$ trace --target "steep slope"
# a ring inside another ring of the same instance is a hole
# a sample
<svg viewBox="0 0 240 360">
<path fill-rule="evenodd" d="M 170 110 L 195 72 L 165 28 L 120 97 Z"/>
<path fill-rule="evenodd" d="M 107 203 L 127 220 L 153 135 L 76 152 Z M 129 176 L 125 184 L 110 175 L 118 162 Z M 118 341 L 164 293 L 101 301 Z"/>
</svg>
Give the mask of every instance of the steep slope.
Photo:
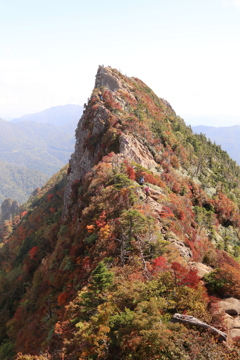
<svg viewBox="0 0 240 360">
<path fill-rule="evenodd" d="M 221 146 L 223 150 L 227 151 L 231 158 L 235 160 L 238 164 L 239 166 L 240 162 L 240 147 L 239 143 L 240 133 L 240 126 L 238 125 L 226 127 L 219 127 L 205 126 L 199 125 L 201 126 L 196 126 L 192 127 L 193 131 L 199 134 L 201 133 L 206 135 L 211 141 Z"/>
<path fill-rule="evenodd" d="M 175 113 L 167 101 L 159 98 L 139 79 L 125 77 L 115 69 L 99 67 L 96 78 L 95 87 L 76 130 L 76 145 L 69 166 L 54 176 L 26 205 L 21 215 L 0 230 L 4 243 L 0 250 L 1 271 L 0 276 L 0 320 L 0 359 L 12 360 L 18 352 L 17 359 L 61 360 L 96 359 L 203 359 L 236 359 L 240 357 L 238 342 L 234 341 L 229 347 L 225 345 L 227 327 L 223 320 L 225 315 L 218 308 L 219 298 L 231 296 L 240 299 L 239 281 L 240 267 L 233 257 L 238 258 L 240 246 L 239 231 L 239 168 L 220 147 L 214 145 L 203 136 L 194 134 Z M 173 321 L 189 319 L 193 321 L 196 317 L 205 327 L 193 327 Z M 229 338 L 240 336 L 236 325 L 233 337 L 229 328 Z"/>
</svg>

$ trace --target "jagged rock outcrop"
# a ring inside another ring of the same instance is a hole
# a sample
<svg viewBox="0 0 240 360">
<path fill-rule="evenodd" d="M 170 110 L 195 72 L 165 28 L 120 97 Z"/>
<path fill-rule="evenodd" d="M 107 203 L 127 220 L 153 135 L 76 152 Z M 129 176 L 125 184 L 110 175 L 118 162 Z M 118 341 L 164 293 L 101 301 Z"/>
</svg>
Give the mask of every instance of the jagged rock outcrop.
<svg viewBox="0 0 240 360">
<path fill-rule="evenodd" d="M 69 168 L 68 183 L 65 191 L 63 217 L 65 220 L 69 212 L 72 193 L 72 187 L 74 183 L 80 181 L 83 177 L 98 161 L 98 155 L 102 147 L 103 139 L 107 132 L 109 123 L 112 118 L 112 112 L 106 105 L 105 98 L 100 95 L 98 90 L 105 88 L 110 92 L 110 96 L 114 96 L 114 101 L 123 109 L 128 106 L 128 102 L 117 94 L 118 90 L 126 91 L 129 98 L 136 102 L 136 100 L 129 85 L 112 68 L 99 66 L 96 78 L 95 85 L 92 96 L 78 124 L 76 131 L 76 139 L 75 150 L 71 157 L 69 164 Z M 117 151 L 121 159 L 128 157 L 145 167 L 156 171 L 158 165 L 154 160 L 153 156 L 145 144 L 143 144 L 135 137 L 130 134 L 125 133 L 117 137 Z M 93 97 L 98 99 L 98 106 L 92 106 Z M 116 118 L 117 123 L 115 126 L 116 129 L 122 120 Z"/>
<path fill-rule="evenodd" d="M 109 152 L 109 147 L 105 147 L 106 137 L 109 144 L 114 136 L 116 157 L 114 162 L 121 164 L 125 159 L 129 159 L 154 173 L 161 174 L 162 170 L 158 163 L 155 160 L 153 151 L 144 137 L 142 138 L 135 133 L 127 131 L 122 132 L 121 127 L 122 121 L 121 116 L 113 115 L 113 111 L 109 103 L 113 103 L 118 109 L 124 112 L 128 107 L 130 101 L 136 104 L 138 100 L 134 94 L 134 90 L 125 80 L 127 79 L 110 67 L 104 67 L 100 66 L 96 75 L 95 86 L 92 95 L 78 124 L 76 131 L 76 139 L 75 150 L 71 157 L 69 164 L 68 178 L 68 182 L 66 186 L 64 198 L 64 205 L 62 217 L 64 221 L 71 215 L 74 199 L 74 193 L 73 189 L 74 185 L 79 186 L 85 174 L 90 171 L 95 164 L 97 164 L 101 157 Z M 159 220 L 159 232 L 163 232 L 160 216 L 163 207 L 159 203 L 159 199 L 162 195 L 161 188 L 150 185 L 150 197 L 146 200 L 149 207 Z M 183 259 L 187 262 L 191 259 L 192 253 L 189 247 L 172 234 L 168 238 L 169 246 L 175 249 Z M 165 107 L 175 114 L 171 106 L 166 100 L 160 99 Z M 145 198 L 145 193 L 143 190 L 141 197 Z M 134 84 L 137 81 L 131 78 Z M 78 203 L 78 207 L 82 206 Z M 124 94 L 124 97 L 119 95 Z"/>
<path fill-rule="evenodd" d="M 1 206 L 1 210 L 0 221 L 2 222 L 6 220 L 11 220 L 14 216 L 19 214 L 20 211 L 19 204 L 17 201 L 10 198 L 8 198 L 4 200 Z"/>
</svg>

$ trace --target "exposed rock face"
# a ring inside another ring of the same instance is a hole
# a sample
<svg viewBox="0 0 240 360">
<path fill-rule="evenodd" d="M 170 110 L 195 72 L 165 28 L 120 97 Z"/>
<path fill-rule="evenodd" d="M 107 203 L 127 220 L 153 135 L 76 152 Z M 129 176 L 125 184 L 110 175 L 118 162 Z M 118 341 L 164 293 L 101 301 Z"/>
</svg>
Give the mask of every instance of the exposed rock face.
<svg viewBox="0 0 240 360">
<path fill-rule="evenodd" d="M 127 107 L 127 101 L 119 97 L 117 93 L 119 89 L 128 93 L 128 96 L 135 101 L 136 100 L 128 84 L 109 67 L 105 68 L 100 66 L 97 73 L 94 91 L 92 96 L 78 124 L 76 131 L 76 139 L 75 150 L 71 157 L 69 164 L 69 168 L 68 183 L 65 192 L 64 201 L 63 220 L 69 215 L 69 208 L 72 200 L 72 188 L 73 184 L 80 181 L 83 177 L 98 161 L 98 154 L 101 149 L 103 137 L 106 133 L 110 121 L 113 113 L 105 106 L 104 99 L 98 97 L 98 89 L 105 87 L 114 96 L 114 100 L 116 100 L 121 108 Z M 131 135 L 123 134 L 118 138 L 119 146 L 118 152 L 121 158 L 129 157 L 134 161 L 149 169 L 154 170 L 159 165 L 155 162 L 151 153 L 141 142 Z M 98 98 L 98 107 L 91 106 L 92 97 Z"/>
<path fill-rule="evenodd" d="M 95 88 L 107 87 L 106 88 L 113 92 L 115 92 L 120 89 L 124 90 L 131 93 L 131 90 L 128 84 L 121 79 L 111 67 L 107 67 L 99 66 L 99 68 L 97 74 L 96 73 Z M 132 94 L 130 96 L 134 97 Z"/>
<path fill-rule="evenodd" d="M 91 169 L 94 164 L 95 157 L 99 149 L 99 142 L 96 142 L 94 149 L 90 151 L 89 149 L 85 147 L 85 139 L 90 137 L 90 135 L 100 140 L 101 137 L 104 133 L 105 127 L 107 123 L 108 115 L 108 110 L 104 106 L 100 106 L 93 115 L 91 124 L 88 124 L 88 120 L 90 109 L 87 109 L 80 120 L 78 126 L 76 130 L 76 138 L 75 151 L 71 157 L 69 165 L 69 170 L 68 182 L 65 193 L 64 204 L 64 217 L 68 212 L 67 208 L 69 205 L 72 192 L 72 186 L 75 181 L 80 181 L 87 172 Z"/>
<path fill-rule="evenodd" d="M 227 298 L 227 299 L 220 301 L 219 304 L 220 308 L 224 311 L 225 311 L 225 321 L 227 326 L 229 330 L 229 337 L 232 338 L 240 336 L 240 300 L 239 300 L 235 298 Z"/>
<path fill-rule="evenodd" d="M 12 219 L 12 217 L 18 214 L 19 214 L 20 210 L 19 207 L 19 203 L 15 200 L 10 199 L 12 198 L 8 198 L 4 200 L 1 206 L 1 213 L 0 220 L 3 221 Z"/>
<path fill-rule="evenodd" d="M 74 193 L 73 186 L 78 186 L 86 173 L 90 171 L 93 166 L 99 162 L 99 154 L 104 157 L 109 151 L 109 149 L 104 152 L 105 147 L 104 140 L 108 135 L 109 124 L 111 124 L 111 131 L 116 131 L 116 137 L 117 149 L 115 150 L 117 162 L 122 163 L 125 159 L 129 159 L 134 162 L 153 172 L 161 172 L 159 165 L 155 160 L 150 148 L 148 148 L 148 143 L 134 134 L 127 131 L 121 132 L 121 117 L 113 115 L 112 111 L 107 104 L 104 93 L 104 90 L 108 92 L 115 103 L 124 111 L 128 108 L 128 101 L 135 103 L 137 102 L 133 90 L 120 74 L 110 67 L 105 68 L 100 65 L 96 77 L 95 86 L 92 95 L 78 124 L 76 131 L 76 139 L 75 150 L 70 159 L 68 181 L 65 191 L 64 200 L 64 206 L 62 218 L 65 220 L 71 215 L 71 209 L 74 202 Z M 158 201 L 161 196 L 161 189 L 157 187 L 154 188 L 149 184 L 151 195 L 145 201 L 159 220 L 159 232 L 162 232 L 161 217 L 162 206 Z M 172 246 L 187 263 L 191 259 L 192 253 L 189 247 L 173 235 L 168 238 L 171 248 Z M 173 111 L 169 103 L 162 99 L 160 100 Z M 146 196 L 144 191 L 139 189 L 143 198 Z M 111 123 L 114 116 L 114 125 Z M 136 79 L 130 79 L 135 83 Z M 125 96 L 119 96 L 124 93 Z"/>
<path fill-rule="evenodd" d="M 205 277 L 203 276 L 211 272 L 212 270 L 213 272 L 213 268 L 202 263 L 198 262 L 192 262 L 188 265 L 190 265 L 195 268 L 196 268 L 197 272 L 197 275 L 201 278 Z"/>
<path fill-rule="evenodd" d="M 136 138 L 131 135 L 125 135 L 125 134 L 119 137 L 119 150 L 123 157 L 127 157 L 131 158 L 134 162 L 139 163 L 143 166 L 154 171 L 159 167 L 157 163 L 155 162 L 153 157 L 149 150 L 139 141 Z"/>
<path fill-rule="evenodd" d="M 183 242 L 178 240 L 174 234 L 172 234 L 168 239 L 168 240 L 171 244 L 172 247 L 176 248 L 180 255 L 184 260 L 188 261 L 190 260 L 192 256 L 192 252 L 190 248 L 186 246 Z"/>
</svg>

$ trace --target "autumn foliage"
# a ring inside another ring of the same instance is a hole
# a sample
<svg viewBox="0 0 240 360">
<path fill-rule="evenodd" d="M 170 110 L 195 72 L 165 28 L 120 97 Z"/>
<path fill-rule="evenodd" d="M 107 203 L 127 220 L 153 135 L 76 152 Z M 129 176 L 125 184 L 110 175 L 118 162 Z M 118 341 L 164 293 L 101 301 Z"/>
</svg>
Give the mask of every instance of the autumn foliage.
<svg viewBox="0 0 240 360">
<path fill-rule="evenodd" d="M 195 135 L 175 113 L 168 103 L 157 96 L 139 79 L 125 77 L 116 70 L 108 68 L 115 80 L 123 83 L 114 93 L 105 87 L 95 89 L 85 108 L 82 120 L 85 137 L 83 141 L 83 161 L 79 165 L 88 167 L 86 174 L 70 181 L 73 169 L 66 167 L 51 178 L 43 188 L 22 207 L 20 216 L 2 225 L 0 233 L 1 238 L 0 259 L 1 266 L 0 279 L 0 360 L 37 360 L 146 359 L 202 359 L 231 360 L 240 358 L 240 351 L 236 341 L 231 346 L 221 343 L 207 331 L 173 323 L 171 319 L 174 313 L 187 314 L 224 330 L 223 318 L 217 313 L 217 303 L 221 297 L 240 297 L 240 281 L 239 182 L 240 170 L 219 147 L 211 143 L 202 135 Z M 208 266 L 209 273 L 200 278 L 196 263 L 203 263 Z M 103 131 L 101 135 L 95 136 L 98 125 Z M 139 184 L 140 176 L 144 177 L 144 186 Z M 65 193 L 67 181 L 72 185 Z M 150 193 L 145 192 L 145 184 Z"/>
</svg>

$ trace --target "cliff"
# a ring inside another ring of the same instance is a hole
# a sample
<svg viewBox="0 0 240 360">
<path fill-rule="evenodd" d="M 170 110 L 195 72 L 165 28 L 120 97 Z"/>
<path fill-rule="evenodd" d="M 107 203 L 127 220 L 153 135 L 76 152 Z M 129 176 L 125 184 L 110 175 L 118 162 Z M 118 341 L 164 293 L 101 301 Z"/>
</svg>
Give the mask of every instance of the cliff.
<svg viewBox="0 0 240 360">
<path fill-rule="evenodd" d="M 4 237 L 4 243 L 0 250 L 1 271 L 0 276 L 0 309 L 1 359 L 50 359 L 54 360 L 99 359 L 183 359 L 220 358 L 236 359 L 240 354 L 238 343 L 238 331 L 234 326 L 231 347 L 219 341 L 218 334 L 225 340 L 227 327 L 224 307 L 220 301 L 225 297 L 240 299 L 239 281 L 240 267 L 237 261 L 240 255 L 239 168 L 225 152 L 201 135 L 194 135 L 166 100 L 158 97 L 141 80 L 124 76 L 115 69 L 100 66 L 96 76 L 95 86 L 76 129 L 76 144 L 68 169 L 64 168 L 30 199 L 10 235 Z M 175 323 L 176 317 L 189 325 Z M 190 325 L 194 324 L 202 324 L 199 329 Z"/>
</svg>

